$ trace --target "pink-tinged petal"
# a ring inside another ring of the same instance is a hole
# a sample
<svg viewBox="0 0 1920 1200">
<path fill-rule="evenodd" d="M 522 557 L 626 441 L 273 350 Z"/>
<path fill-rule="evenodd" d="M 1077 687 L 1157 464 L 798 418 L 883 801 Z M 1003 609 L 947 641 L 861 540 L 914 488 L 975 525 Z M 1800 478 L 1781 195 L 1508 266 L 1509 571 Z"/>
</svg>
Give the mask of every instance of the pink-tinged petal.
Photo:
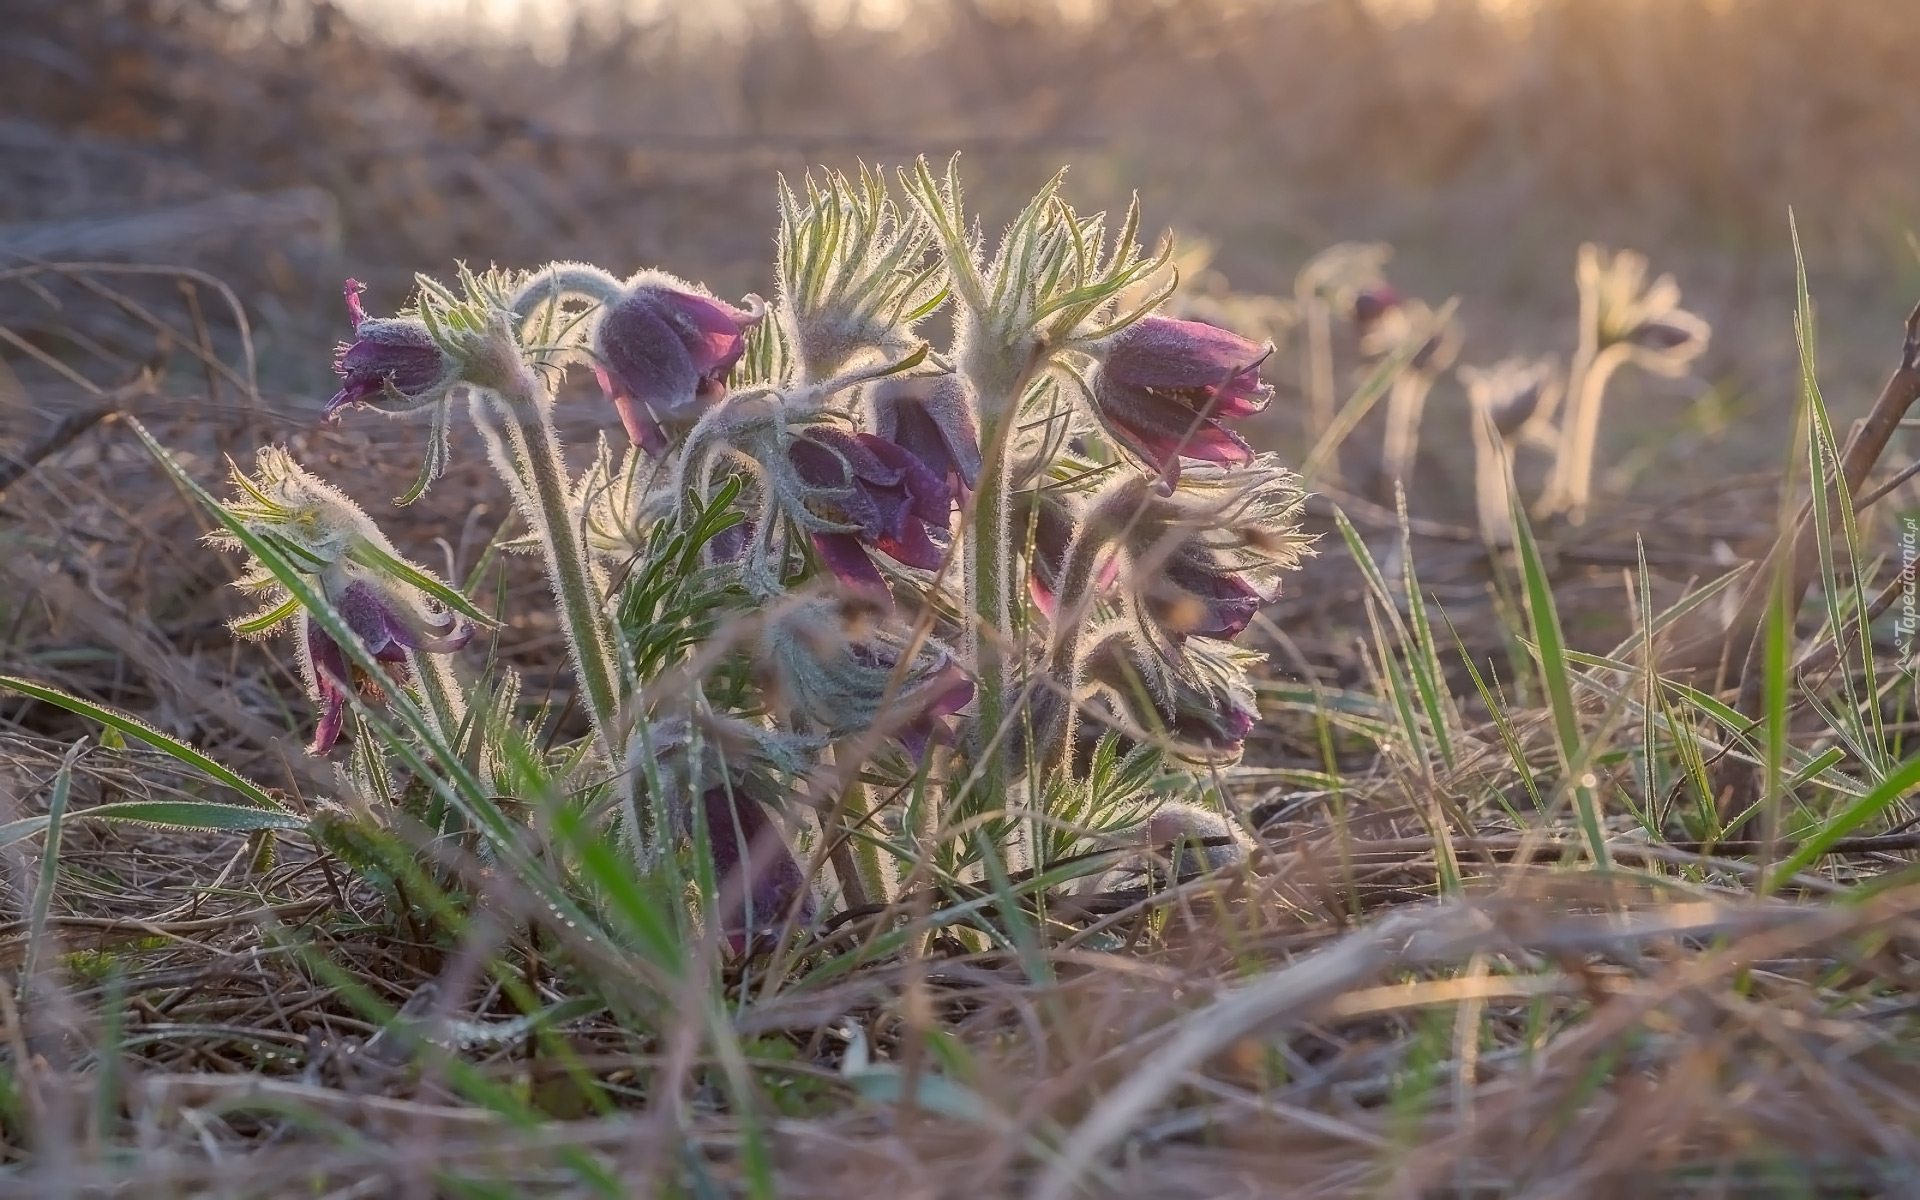
<svg viewBox="0 0 1920 1200">
<path fill-rule="evenodd" d="M 318 756 L 328 753 L 337 741 L 343 725 L 346 691 L 350 678 L 349 668 L 339 645 L 309 615 L 304 621 L 308 653 L 312 664 L 320 716 L 308 753 Z"/>
<path fill-rule="evenodd" d="M 345 282 L 344 289 L 345 299 L 351 323 L 356 329 L 368 319 L 359 294 L 365 290 L 365 285 L 350 277 Z"/>
<path fill-rule="evenodd" d="M 1109 414 L 1109 430 L 1116 438 L 1150 464 L 1177 478 L 1178 458 L 1184 457 L 1230 465 L 1245 465 L 1255 458 L 1253 448 L 1238 435 L 1208 420 L 1193 421 L 1191 416 L 1175 427 L 1158 421 L 1131 421 L 1114 418 Z"/>
<path fill-rule="evenodd" d="M 404 646 L 396 641 L 393 630 L 396 624 L 387 602 L 365 580 L 353 580 L 331 599 L 340 616 L 374 658 L 386 662 L 404 660 Z"/>
<path fill-rule="evenodd" d="M 1106 358 L 1105 369 L 1114 380 L 1132 387 L 1176 391 L 1218 387 L 1257 367 L 1271 353 L 1271 349 L 1224 329 L 1201 322 L 1151 316 L 1132 325 L 1117 336 Z"/>
<path fill-rule="evenodd" d="M 824 565 L 842 582 L 858 589 L 887 593 L 887 589 L 883 578 L 857 537 L 846 533 L 816 533 L 811 534 L 811 540 Z"/>
<path fill-rule="evenodd" d="M 1261 381 L 1257 370 L 1251 369 L 1233 378 L 1214 392 L 1205 407 L 1208 416 L 1219 418 L 1235 419 L 1254 415 L 1265 410 L 1271 402 L 1274 389 Z"/>
<path fill-rule="evenodd" d="M 678 329 L 699 373 L 704 377 L 725 376 L 743 354 L 746 346 L 745 332 L 756 321 L 753 315 L 708 297 L 662 288 L 647 289 L 651 301 Z"/>
</svg>

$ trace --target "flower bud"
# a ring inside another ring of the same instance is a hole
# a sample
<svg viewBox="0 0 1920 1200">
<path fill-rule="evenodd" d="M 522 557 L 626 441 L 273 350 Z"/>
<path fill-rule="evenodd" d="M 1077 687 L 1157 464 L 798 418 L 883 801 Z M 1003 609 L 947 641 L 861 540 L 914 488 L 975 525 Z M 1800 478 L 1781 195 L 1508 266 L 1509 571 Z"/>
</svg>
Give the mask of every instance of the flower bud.
<svg viewBox="0 0 1920 1200">
<path fill-rule="evenodd" d="M 745 352 L 747 331 L 764 315 L 763 309 L 738 310 L 662 272 L 647 272 L 637 277 L 625 294 L 604 309 L 594 330 L 595 370 L 604 393 L 613 402 L 633 443 L 653 454 L 660 455 L 695 422 L 708 405 L 725 394 L 727 375 Z"/>
<path fill-rule="evenodd" d="M 1220 425 L 1221 419 L 1246 417 L 1266 408 L 1273 390 L 1260 379 L 1259 366 L 1273 351 L 1228 331 L 1197 322 L 1150 315 L 1124 329 L 1108 343 L 1092 386 L 1094 416 L 1117 442 L 1171 480 L 1178 478 L 1181 457 L 1226 464 L 1251 462 L 1255 453 L 1245 440 Z"/>
<path fill-rule="evenodd" d="M 946 733 L 941 721 L 971 701 L 975 686 L 951 654 L 932 639 L 915 640 L 897 629 L 870 626 L 869 614 L 830 598 L 818 597 L 803 601 L 767 624 L 761 646 L 774 685 L 796 726 L 813 725 L 834 738 L 871 731 L 896 738 L 916 761 L 923 759 L 932 742 Z"/>
<path fill-rule="evenodd" d="M 355 339 L 338 347 L 333 367 L 343 380 L 342 388 L 327 402 L 322 416 L 333 420 L 340 408 L 352 404 L 361 404 L 389 411 L 405 411 L 442 399 L 459 379 L 459 364 L 436 342 L 424 321 L 408 318 L 368 318 L 359 297 L 363 285 L 349 278 L 344 288 Z"/>
<path fill-rule="evenodd" d="M 869 547 L 907 566 L 928 570 L 939 569 L 945 553 L 933 539 L 947 540 L 952 502 L 948 487 L 922 460 L 902 446 L 869 433 L 854 434 L 821 425 L 801 433 L 789 443 L 788 459 L 803 490 L 801 501 L 812 518 L 843 528 L 811 530 L 811 538 L 825 565 L 846 584 L 884 592 L 884 580 L 866 552 Z"/>
<path fill-rule="evenodd" d="M 1219 765 L 1235 762 L 1259 715 L 1254 695 L 1245 675 L 1245 665 L 1259 657 L 1218 641 L 1195 639 L 1187 644 L 1185 659 L 1177 668 L 1137 648 L 1124 636 L 1109 635 L 1099 640 L 1089 654 L 1084 668 L 1087 682 L 1105 691 L 1118 706 L 1118 723 L 1130 737 L 1149 740 L 1180 758 Z"/>
</svg>

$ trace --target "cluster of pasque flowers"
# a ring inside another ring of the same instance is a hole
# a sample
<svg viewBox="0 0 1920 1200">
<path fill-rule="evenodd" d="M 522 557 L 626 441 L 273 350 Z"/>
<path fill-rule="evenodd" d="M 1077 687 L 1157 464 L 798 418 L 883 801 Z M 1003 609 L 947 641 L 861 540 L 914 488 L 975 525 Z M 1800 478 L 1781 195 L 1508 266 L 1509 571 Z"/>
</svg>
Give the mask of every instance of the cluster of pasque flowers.
<svg viewBox="0 0 1920 1200">
<path fill-rule="evenodd" d="M 624 278 L 568 262 L 522 277 L 462 275 L 463 296 L 425 279 L 414 311 L 369 319 L 349 285 L 354 337 L 336 361 L 344 385 L 326 409 L 430 410 L 436 431 L 422 485 L 444 464 L 446 414 L 461 394 L 543 555 L 600 757 L 645 798 L 625 833 L 647 863 L 703 821 L 719 876 L 736 876 L 718 902 L 729 937 L 815 912 L 790 840 L 819 804 L 823 761 L 878 798 L 878 781 L 936 780 L 943 800 L 906 824 L 920 851 L 977 817 L 1015 842 L 1103 736 L 1192 763 L 1232 762 L 1259 715 L 1246 671 L 1259 656 L 1235 645 L 1303 552 L 1297 479 L 1233 428 L 1271 400 L 1260 368 L 1273 349 L 1211 325 L 1156 314 L 1165 287 L 1133 309 L 1118 302 L 1168 262 L 1138 250 L 1134 215 L 1110 235 L 1103 217 L 1077 215 L 1049 184 L 989 253 L 963 214 L 958 183 L 920 166 L 900 173 L 905 205 L 871 172 L 782 190 L 777 294 L 733 304 L 659 270 Z M 467 629 L 345 500 L 272 451 L 242 489 L 283 543 L 303 521 L 330 534 L 299 543 L 326 600 L 374 658 L 410 668 L 391 683 L 417 683 L 422 653 L 456 648 Z M 654 698 L 633 670 L 614 585 L 662 527 L 684 527 L 726 500 L 739 516 L 705 542 L 697 587 L 722 578 L 745 603 L 736 624 L 757 667 L 758 695 L 740 711 L 708 712 L 699 686 Z M 570 475 L 550 413 L 567 366 L 590 366 L 630 443 Z M 321 630 L 306 636 L 324 753 L 339 730 L 340 690 L 356 680 Z M 919 321 L 949 307 L 954 342 L 939 354 L 919 336 Z M 875 898 L 885 879 L 843 880 L 840 895 Z M 287 481 L 328 511 L 317 517 L 286 496 Z M 291 601 L 269 614 L 316 627 Z"/>
</svg>

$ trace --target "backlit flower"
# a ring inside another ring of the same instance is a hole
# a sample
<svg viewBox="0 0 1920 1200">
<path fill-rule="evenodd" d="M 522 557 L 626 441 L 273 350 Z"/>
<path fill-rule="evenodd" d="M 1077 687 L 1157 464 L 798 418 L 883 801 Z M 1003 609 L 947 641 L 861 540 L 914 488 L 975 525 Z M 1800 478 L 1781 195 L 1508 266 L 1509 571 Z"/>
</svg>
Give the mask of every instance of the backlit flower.
<svg viewBox="0 0 1920 1200">
<path fill-rule="evenodd" d="M 1219 423 L 1261 412 L 1271 399 L 1272 388 L 1260 380 L 1259 367 L 1272 350 L 1225 330 L 1198 322 L 1152 316 L 1127 327 L 1110 342 L 1092 384 L 1094 415 L 1116 441 L 1170 479 L 1177 478 L 1181 457 L 1226 464 L 1251 462 L 1255 453 L 1246 441 Z"/>
<path fill-rule="evenodd" d="M 737 309 L 661 272 L 644 273 L 628 291 L 604 310 L 594 331 L 595 370 L 604 393 L 614 404 L 633 443 L 658 456 L 696 421 L 707 406 L 725 394 L 727 377 L 746 349 L 746 332 L 763 314 Z"/>
<path fill-rule="evenodd" d="M 899 445 L 872 434 L 848 432 L 832 427 L 815 427 L 794 438 L 787 453 L 795 474 L 807 490 L 803 501 L 811 516 L 847 529 L 811 531 L 812 540 L 823 562 L 842 581 L 863 588 L 884 590 L 884 581 L 868 553 L 869 547 L 907 566 L 930 570 L 939 568 L 945 555 L 933 535 L 946 539 L 952 501 L 947 485 L 916 455 Z"/>
<path fill-rule="evenodd" d="M 345 284 L 346 299 L 355 339 L 338 347 L 333 369 L 342 377 L 342 387 L 327 403 L 322 414 L 331 420 L 344 405 L 363 404 L 392 411 L 417 407 L 441 398 L 458 379 L 458 363 L 437 344 L 423 321 L 410 318 L 368 318 L 358 296 L 364 285 L 350 279 Z"/>
</svg>

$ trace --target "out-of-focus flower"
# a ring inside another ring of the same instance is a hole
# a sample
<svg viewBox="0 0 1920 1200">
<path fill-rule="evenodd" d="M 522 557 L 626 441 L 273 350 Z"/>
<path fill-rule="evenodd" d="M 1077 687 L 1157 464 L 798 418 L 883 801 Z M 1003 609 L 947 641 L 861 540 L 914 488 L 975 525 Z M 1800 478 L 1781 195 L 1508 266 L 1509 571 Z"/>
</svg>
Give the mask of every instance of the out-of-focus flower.
<svg viewBox="0 0 1920 1200">
<path fill-rule="evenodd" d="M 1353 323 L 1363 335 L 1391 311 L 1399 307 L 1402 301 L 1399 292 L 1390 285 L 1383 282 L 1357 291 L 1348 307 L 1348 314 Z"/>
<path fill-rule="evenodd" d="M 716 909 L 722 935 L 735 955 L 746 952 L 751 938 L 778 928 L 793 911 L 795 922 L 804 927 L 816 917 L 816 900 L 807 886 L 805 874 L 783 831 L 763 805 L 732 786 L 715 786 L 704 791 L 702 801 L 714 875 L 719 887 Z"/>
<path fill-rule="evenodd" d="M 426 405 L 442 398 L 459 379 L 459 364 L 439 346 L 423 321 L 412 318 L 368 318 L 360 300 L 361 284 L 349 278 L 345 286 L 346 301 L 354 331 L 354 341 L 338 345 L 333 369 L 342 377 L 342 387 L 327 403 L 322 415 L 332 420 L 343 406 L 363 404 L 389 411 L 401 411 Z"/>
<path fill-rule="evenodd" d="M 1245 440 L 1218 423 L 1224 419 L 1243 418 L 1265 409 L 1273 390 L 1260 380 L 1260 365 L 1272 351 L 1219 327 L 1151 315 L 1124 329 L 1107 344 L 1092 385 L 1094 415 L 1112 438 L 1170 480 L 1178 478 L 1181 457 L 1226 464 L 1250 463 L 1255 453 Z"/>
<path fill-rule="evenodd" d="M 1487 368 L 1461 367 L 1456 372 L 1476 413 L 1484 413 L 1502 438 L 1515 439 L 1551 420 L 1561 390 L 1553 358 L 1548 357 L 1536 360 L 1507 358 Z"/>
<path fill-rule="evenodd" d="M 977 482 L 981 467 L 978 428 L 962 379 L 949 374 L 935 379 L 886 379 L 874 385 L 871 402 L 874 434 L 910 452 L 943 481 L 956 499 Z"/>
<path fill-rule="evenodd" d="M 946 485 L 930 467 L 908 449 L 875 435 L 817 426 L 792 439 L 787 455 L 805 492 L 801 499 L 811 517 L 846 528 L 811 531 L 812 540 L 824 564 L 846 584 L 883 592 L 885 582 L 867 552 L 869 547 L 907 566 L 934 571 L 945 557 L 931 535 L 947 536 L 953 499 Z"/>
<path fill-rule="evenodd" d="M 737 309 L 684 282 L 659 272 L 644 272 L 632 281 L 626 293 L 603 310 L 594 330 L 595 370 L 604 393 L 614 404 L 633 443 L 656 455 L 663 454 L 711 403 L 725 395 L 727 377 L 746 349 L 746 332 L 765 314 Z"/>
<path fill-rule="evenodd" d="M 935 740 L 945 737 L 944 720 L 972 700 L 974 684 L 948 650 L 929 639 L 916 640 L 899 630 L 870 624 L 869 614 L 831 598 L 819 597 L 801 602 L 768 622 L 762 638 L 763 654 L 779 696 L 794 717 L 835 737 L 871 731 L 896 738 L 918 762 Z"/>
<path fill-rule="evenodd" d="M 1596 351 L 1620 345 L 1636 365 L 1665 377 L 1683 376 L 1709 343 L 1710 327 L 1702 318 L 1680 307 L 1681 291 L 1673 276 L 1666 273 L 1647 283 L 1648 259 L 1635 251 L 1622 251 L 1610 257 L 1597 245 L 1585 244 L 1580 248 L 1576 276 L 1589 336 L 1594 337 Z"/>
</svg>

